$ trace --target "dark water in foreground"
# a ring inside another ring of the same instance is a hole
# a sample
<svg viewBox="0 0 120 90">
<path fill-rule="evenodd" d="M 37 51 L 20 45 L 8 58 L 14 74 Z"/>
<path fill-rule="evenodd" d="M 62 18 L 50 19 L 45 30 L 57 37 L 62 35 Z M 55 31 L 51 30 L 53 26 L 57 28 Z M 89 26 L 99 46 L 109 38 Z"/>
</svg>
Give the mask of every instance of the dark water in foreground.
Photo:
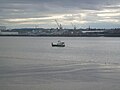
<svg viewBox="0 0 120 90">
<path fill-rule="evenodd" d="M 0 90 L 119 90 L 120 88 L 120 38 L 98 37 L 0 37 Z M 63 48 L 59 47 L 51 47 L 51 42 L 56 42 L 59 40 L 65 41 L 66 45 L 67 46 Z"/>
</svg>

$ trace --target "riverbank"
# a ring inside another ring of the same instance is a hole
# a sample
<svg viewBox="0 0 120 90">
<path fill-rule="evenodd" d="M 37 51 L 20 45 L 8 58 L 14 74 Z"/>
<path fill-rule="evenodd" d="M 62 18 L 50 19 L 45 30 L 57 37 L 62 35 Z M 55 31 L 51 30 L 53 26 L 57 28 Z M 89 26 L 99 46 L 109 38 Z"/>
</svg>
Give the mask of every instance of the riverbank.
<svg viewBox="0 0 120 90">
<path fill-rule="evenodd" d="M 4 36 L 2 37 L 7 36 L 12 36 L 15 37 L 13 36 L 18 37 L 23 37 L 21 36 L 28 37 L 120 37 L 120 34 L 106 34 L 104 35 L 0 35 L 1 37 Z"/>
</svg>

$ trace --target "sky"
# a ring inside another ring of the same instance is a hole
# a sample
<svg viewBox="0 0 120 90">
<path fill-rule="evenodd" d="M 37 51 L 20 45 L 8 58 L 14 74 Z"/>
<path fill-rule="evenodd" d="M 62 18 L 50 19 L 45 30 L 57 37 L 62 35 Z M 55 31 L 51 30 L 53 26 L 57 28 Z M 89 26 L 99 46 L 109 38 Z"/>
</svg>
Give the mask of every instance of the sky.
<svg viewBox="0 0 120 90">
<path fill-rule="evenodd" d="M 78 28 L 88 28 L 89 26 L 92 28 L 120 28 L 120 0 L 0 0 L 0 26 L 5 26 L 8 28 L 28 28 L 32 27 L 45 28 L 56 28 L 58 27 L 55 21 L 55 20 L 65 28 L 73 28 L 72 23 Z"/>
</svg>

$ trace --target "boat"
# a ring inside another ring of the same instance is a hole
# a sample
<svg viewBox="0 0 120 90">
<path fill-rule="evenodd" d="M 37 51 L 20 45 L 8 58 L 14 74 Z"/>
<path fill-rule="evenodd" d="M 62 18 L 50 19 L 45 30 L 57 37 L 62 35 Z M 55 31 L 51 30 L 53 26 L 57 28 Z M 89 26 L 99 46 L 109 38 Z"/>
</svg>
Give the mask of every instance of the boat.
<svg viewBox="0 0 120 90">
<path fill-rule="evenodd" d="M 51 43 L 52 47 L 65 47 L 65 43 L 59 40 L 57 43 L 52 43 L 54 42 Z"/>
</svg>

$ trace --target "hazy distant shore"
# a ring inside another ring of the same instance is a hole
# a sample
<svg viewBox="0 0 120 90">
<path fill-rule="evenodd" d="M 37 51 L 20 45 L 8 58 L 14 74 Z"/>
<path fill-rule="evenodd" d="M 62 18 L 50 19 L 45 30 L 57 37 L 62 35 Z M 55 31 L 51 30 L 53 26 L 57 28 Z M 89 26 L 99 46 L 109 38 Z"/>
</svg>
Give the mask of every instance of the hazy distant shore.
<svg viewBox="0 0 120 90">
<path fill-rule="evenodd" d="M 23 37 L 21 36 L 26 37 L 120 37 L 120 34 L 117 35 L 111 34 L 107 35 L 0 35 L 1 37 L 4 36 L 2 37 L 7 36 L 14 36 L 17 37 L 15 36 L 19 37 Z"/>
</svg>

